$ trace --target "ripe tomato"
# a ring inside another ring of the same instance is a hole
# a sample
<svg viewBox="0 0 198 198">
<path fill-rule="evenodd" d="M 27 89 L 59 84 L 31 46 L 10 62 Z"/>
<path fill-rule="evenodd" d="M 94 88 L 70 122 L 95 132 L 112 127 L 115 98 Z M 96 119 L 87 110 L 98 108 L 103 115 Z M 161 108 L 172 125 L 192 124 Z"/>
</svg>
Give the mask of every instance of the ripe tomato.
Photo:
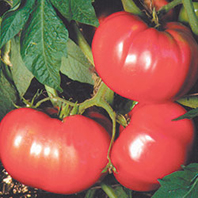
<svg viewBox="0 0 198 198">
<path fill-rule="evenodd" d="M 190 23 L 189 22 L 189 21 L 185 8 L 182 6 L 180 11 L 179 14 L 178 20 L 186 24 Z M 193 2 L 194 10 L 197 17 L 198 17 L 198 2 Z"/>
<path fill-rule="evenodd" d="M 97 29 L 93 39 L 92 48 L 96 70 L 104 82 L 115 92 L 124 97 L 140 102 L 159 102 L 171 99 L 174 100 L 189 91 L 189 90 L 194 84 L 198 76 L 198 46 L 191 33 L 188 28 L 179 23 L 173 22 L 166 23 L 164 30 L 160 30 L 150 27 L 137 16 L 126 12 L 118 12 L 107 17 L 101 25 Z"/>
<path fill-rule="evenodd" d="M 114 144 L 112 149 L 111 158 L 113 164 L 117 170 L 114 174 L 117 180 L 124 186 L 133 190 L 140 191 L 147 191 L 154 190 L 160 186 L 157 180 L 181 168 L 181 166 L 187 162 L 189 154 L 192 148 L 194 136 L 194 126 L 192 121 L 187 119 L 176 121 L 172 121 L 172 119 L 176 118 L 186 112 L 184 108 L 177 104 L 172 102 L 165 103 L 141 105 L 139 103 L 132 111 L 131 120 L 129 124 L 122 132 Z"/>
<path fill-rule="evenodd" d="M 110 139 L 109 135 L 104 128 L 94 121 L 81 115 L 76 115 L 67 117 L 62 121 L 54 119 L 43 113 L 29 108 L 22 108 L 9 112 L 3 119 L 1 123 L 0 134 L 0 142 L 1 160 L 5 168 L 12 177 L 20 182 L 30 186 L 42 189 L 50 192 L 64 194 L 70 194 L 85 190 L 90 187 L 101 178 L 103 168 L 108 164 L 107 155 Z"/>
</svg>

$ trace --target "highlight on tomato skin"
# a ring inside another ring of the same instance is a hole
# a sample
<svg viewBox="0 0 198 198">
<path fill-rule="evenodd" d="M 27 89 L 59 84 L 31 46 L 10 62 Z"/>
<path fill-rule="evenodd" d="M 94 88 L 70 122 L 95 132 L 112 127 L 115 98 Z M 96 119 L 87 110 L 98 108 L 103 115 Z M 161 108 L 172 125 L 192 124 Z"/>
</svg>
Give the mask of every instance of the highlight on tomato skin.
<svg viewBox="0 0 198 198">
<path fill-rule="evenodd" d="M 63 121 L 50 117 L 43 112 L 28 108 L 21 108 L 9 112 L 3 119 L 1 123 L 0 138 L 1 161 L 7 172 L 16 180 L 26 185 L 44 190 L 49 192 L 61 194 L 73 194 L 88 189 L 105 175 L 102 171 L 108 163 L 107 156 L 110 140 L 110 136 L 104 128 L 93 120 L 81 115 L 67 116 Z"/>
<path fill-rule="evenodd" d="M 196 81 L 198 76 L 198 45 L 195 40 L 189 29 L 180 23 L 174 22 L 167 22 L 165 26 L 161 26 L 162 30 L 159 30 L 149 26 L 137 16 L 126 12 L 117 12 L 107 17 L 98 28 L 95 33 L 92 44 L 92 49 L 95 66 L 97 73 L 108 87 L 118 94 L 126 98 L 139 102 L 156 103 L 169 100 L 176 100 L 188 92 L 192 87 Z"/>
<path fill-rule="evenodd" d="M 193 148 L 195 129 L 194 124 L 192 120 L 186 119 L 175 121 L 172 120 L 185 113 L 185 109 L 176 103 L 170 102 L 158 104 L 138 104 L 134 111 L 132 109 L 131 121 L 127 127 L 123 130 L 118 138 L 115 142 L 112 149 L 111 156 L 112 164 L 116 167 L 116 172 L 113 173 L 119 183 L 128 188 L 137 191 L 149 191 L 156 190 L 159 186 L 158 180 L 171 173 L 180 169 L 181 165 L 185 165 L 188 161 Z"/>
</svg>

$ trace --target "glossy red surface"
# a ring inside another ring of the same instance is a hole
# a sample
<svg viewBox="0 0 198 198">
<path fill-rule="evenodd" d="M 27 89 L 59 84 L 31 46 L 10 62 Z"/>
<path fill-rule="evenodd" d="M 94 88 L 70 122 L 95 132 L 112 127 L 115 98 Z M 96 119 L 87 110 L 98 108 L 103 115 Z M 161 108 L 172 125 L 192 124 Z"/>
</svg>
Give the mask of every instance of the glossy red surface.
<svg viewBox="0 0 198 198">
<path fill-rule="evenodd" d="M 126 12 L 117 12 L 106 18 L 96 31 L 93 39 L 92 48 L 94 61 L 96 69 L 99 75 L 105 83 L 108 86 L 115 92 L 124 97 L 140 102 L 159 102 L 169 100 L 173 100 L 185 94 L 194 84 L 197 79 L 198 73 L 198 46 L 189 29 L 179 23 L 173 22 L 167 23 L 163 30 L 158 30 L 149 26 L 138 17 Z"/>
<path fill-rule="evenodd" d="M 9 112 L 4 118 L 1 123 L 0 134 L 0 142 L 1 160 L 5 168 L 13 178 L 27 185 L 45 190 L 53 193 L 70 194 L 84 190 L 90 187 L 98 181 L 102 175 L 101 172 L 108 162 L 107 157 L 107 153 L 110 141 L 109 135 L 104 128 L 94 121 L 81 115 L 70 116 L 61 121 L 57 119 L 53 119 L 41 112 L 28 108 L 22 108 Z"/>
<path fill-rule="evenodd" d="M 154 190 L 159 187 L 159 183 L 157 180 L 181 168 L 187 161 L 193 144 L 194 134 L 194 125 L 192 121 L 188 119 L 185 119 L 177 121 L 172 121 L 172 119 L 176 118 L 186 112 L 184 108 L 177 104 L 172 102 L 168 102 L 163 104 L 154 104 L 142 105 L 138 104 L 132 111 L 130 124 L 123 130 L 113 146 L 111 156 L 111 160 L 117 171 L 114 174 L 117 180 L 126 187 L 138 191 L 149 191 Z"/>
</svg>

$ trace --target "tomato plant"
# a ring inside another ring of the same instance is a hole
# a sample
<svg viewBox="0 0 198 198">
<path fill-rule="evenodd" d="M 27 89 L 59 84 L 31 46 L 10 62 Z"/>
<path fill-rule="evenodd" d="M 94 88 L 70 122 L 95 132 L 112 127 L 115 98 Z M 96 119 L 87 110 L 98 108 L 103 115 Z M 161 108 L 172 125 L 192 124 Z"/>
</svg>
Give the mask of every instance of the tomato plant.
<svg viewBox="0 0 198 198">
<path fill-rule="evenodd" d="M 70 116 L 61 121 L 57 119 L 53 119 L 41 112 L 28 108 L 23 108 L 14 110 L 7 114 L 1 122 L 0 137 L 1 160 L 6 169 L 11 176 L 24 184 L 45 190 L 50 192 L 68 194 L 75 193 L 87 189 L 96 183 L 102 175 L 102 170 L 107 164 L 107 152 L 110 140 L 109 136 L 105 129 L 94 121 L 81 115 Z"/>
<path fill-rule="evenodd" d="M 154 7 L 155 9 L 155 11 L 159 11 L 160 9 L 161 8 L 169 3 L 169 1 L 167 0 L 144 0 L 144 4 L 146 5 L 148 10 L 150 10 L 151 13 L 153 10 Z M 169 12 L 162 16 L 164 20 L 173 20 L 174 16 L 174 14 L 173 10 L 170 10 Z"/>
<path fill-rule="evenodd" d="M 197 79 L 198 67 L 198 59 L 196 54 L 198 53 L 198 45 L 191 34 L 189 29 L 182 25 L 174 22 L 167 23 L 163 30 L 159 30 L 150 27 L 138 17 L 126 12 L 118 12 L 108 17 L 98 28 L 94 36 L 92 47 L 96 70 L 105 83 L 113 90 L 122 96 L 136 101 L 153 102 L 177 98 L 188 92 Z"/>
<path fill-rule="evenodd" d="M 43 0 L 33 0 L 29 1 L 21 0 L 0 0 L 0 149 L 0 194 L 2 198 L 9 197 L 20 197 L 43 198 L 50 197 L 59 198 L 65 196 L 60 194 L 68 194 L 72 198 L 100 198 L 104 197 L 115 198 L 138 198 L 143 197 L 148 198 L 197 197 L 198 148 L 194 143 L 193 157 L 189 160 L 190 166 L 182 167 L 182 171 L 177 171 L 181 164 L 186 164 L 191 152 L 192 141 L 198 142 L 197 136 L 193 134 L 194 128 L 191 119 L 198 115 L 198 109 L 197 84 L 193 85 L 197 78 L 197 55 L 198 49 L 196 41 L 193 36 L 198 35 L 198 20 L 193 13 L 192 0 L 170 0 L 167 5 L 168 0 L 79 0 L 75 1 Z M 186 27 L 177 22 L 171 23 L 167 22 L 177 15 L 183 5 L 187 12 L 190 26 Z M 130 153 L 140 155 L 139 161 L 130 160 L 127 150 L 130 140 L 133 144 Z M 188 112 L 176 104 L 172 103 L 172 99 L 187 106 Z M 141 192 L 145 190 L 152 190 L 159 187 L 158 178 L 161 185 L 160 190 L 148 192 Z M 119 130 L 119 123 L 126 127 Z M 175 117 L 179 117 L 174 121 L 170 120 Z M 132 109 L 128 116 L 124 115 Z"/>
<path fill-rule="evenodd" d="M 186 24 L 190 23 L 189 22 L 189 20 L 185 9 L 184 6 L 182 6 L 179 13 L 178 20 Z M 198 2 L 193 2 L 194 10 L 197 17 L 198 15 Z"/>
<path fill-rule="evenodd" d="M 127 188 L 138 191 L 147 191 L 154 190 L 159 187 L 158 179 L 160 179 L 166 175 L 171 173 L 181 168 L 181 166 L 187 163 L 190 149 L 191 151 L 194 138 L 194 125 L 192 121 L 186 119 L 178 121 L 172 121 L 176 118 L 186 112 L 184 108 L 177 104 L 172 102 L 166 102 L 168 103 L 143 105 L 139 104 L 132 110 L 130 123 L 122 132 L 116 141 L 113 147 L 111 156 L 112 162 L 116 169 L 115 176 L 118 181 Z"/>
</svg>

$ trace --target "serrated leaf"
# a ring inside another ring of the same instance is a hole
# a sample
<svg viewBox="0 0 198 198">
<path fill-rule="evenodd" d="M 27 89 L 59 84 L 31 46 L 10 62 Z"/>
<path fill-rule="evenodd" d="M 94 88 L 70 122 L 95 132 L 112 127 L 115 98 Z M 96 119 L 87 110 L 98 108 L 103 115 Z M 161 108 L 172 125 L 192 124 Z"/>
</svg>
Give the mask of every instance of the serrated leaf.
<svg viewBox="0 0 198 198">
<path fill-rule="evenodd" d="M 182 115 L 177 118 L 173 120 L 177 121 L 175 120 L 187 119 L 191 119 L 197 116 L 198 116 L 198 108 L 194 108 L 196 109 L 193 109 L 189 111 L 183 115 Z"/>
<path fill-rule="evenodd" d="M 2 18 L 1 31 L 0 44 L 0 48 L 17 34 L 18 34 L 28 19 L 35 1 L 31 0 L 31 1 L 26 0 L 23 0 L 17 10 L 11 10 L 5 13 Z"/>
<path fill-rule="evenodd" d="M 31 15 L 31 17 L 26 24 L 24 29 L 21 35 L 21 52 L 22 58 L 26 66 L 38 80 L 41 83 L 48 86 L 61 91 L 60 84 L 60 78 L 59 71 L 61 64 L 61 60 L 62 56 L 66 56 L 67 51 L 66 49 L 66 45 L 68 37 L 68 32 L 63 23 L 58 17 L 54 9 L 49 0 L 38 0 L 34 10 Z"/>
<path fill-rule="evenodd" d="M 20 96 L 22 97 L 26 92 L 34 76 L 32 74 L 26 67 L 22 59 L 20 52 L 20 41 L 18 36 L 11 40 L 11 59 L 12 67 L 10 67 L 12 73 L 13 79 L 14 82 L 16 86 Z"/>
<path fill-rule="evenodd" d="M 175 172 L 169 175 L 164 177 L 163 179 L 159 180 L 161 186 L 152 197 L 153 198 L 192 198 L 197 197 L 198 193 L 198 165 L 197 163 L 193 163 L 183 168 L 183 170 Z"/>
<path fill-rule="evenodd" d="M 1 69 L 1 65 L 0 66 L 0 120 L 10 111 L 14 109 L 14 103 L 16 103 L 17 99 L 17 94 L 15 89 L 13 85 L 7 80 L 3 74 L 2 70 Z M 1 62 L 0 63 L 1 64 Z"/>
<path fill-rule="evenodd" d="M 84 83 L 92 84 L 93 86 L 94 82 L 92 78 L 92 75 L 90 71 L 91 64 L 90 63 L 82 52 L 80 48 L 71 40 L 69 40 L 67 44 L 68 54 L 68 56 L 62 58 L 62 62 L 60 70 L 62 73 L 71 79 L 77 81 Z"/>
<path fill-rule="evenodd" d="M 177 100 L 177 102 L 185 106 L 192 108 L 198 108 L 198 95 L 196 94 L 191 95 L 185 96 Z"/>
<path fill-rule="evenodd" d="M 97 27 L 99 24 L 98 20 L 96 16 L 95 11 L 92 5 L 92 1 L 90 0 L 68 0 L 51 0 L 52 3 L 65 18 L 69 21 L 74 20 L 79 22 Z"/>
</svg>

